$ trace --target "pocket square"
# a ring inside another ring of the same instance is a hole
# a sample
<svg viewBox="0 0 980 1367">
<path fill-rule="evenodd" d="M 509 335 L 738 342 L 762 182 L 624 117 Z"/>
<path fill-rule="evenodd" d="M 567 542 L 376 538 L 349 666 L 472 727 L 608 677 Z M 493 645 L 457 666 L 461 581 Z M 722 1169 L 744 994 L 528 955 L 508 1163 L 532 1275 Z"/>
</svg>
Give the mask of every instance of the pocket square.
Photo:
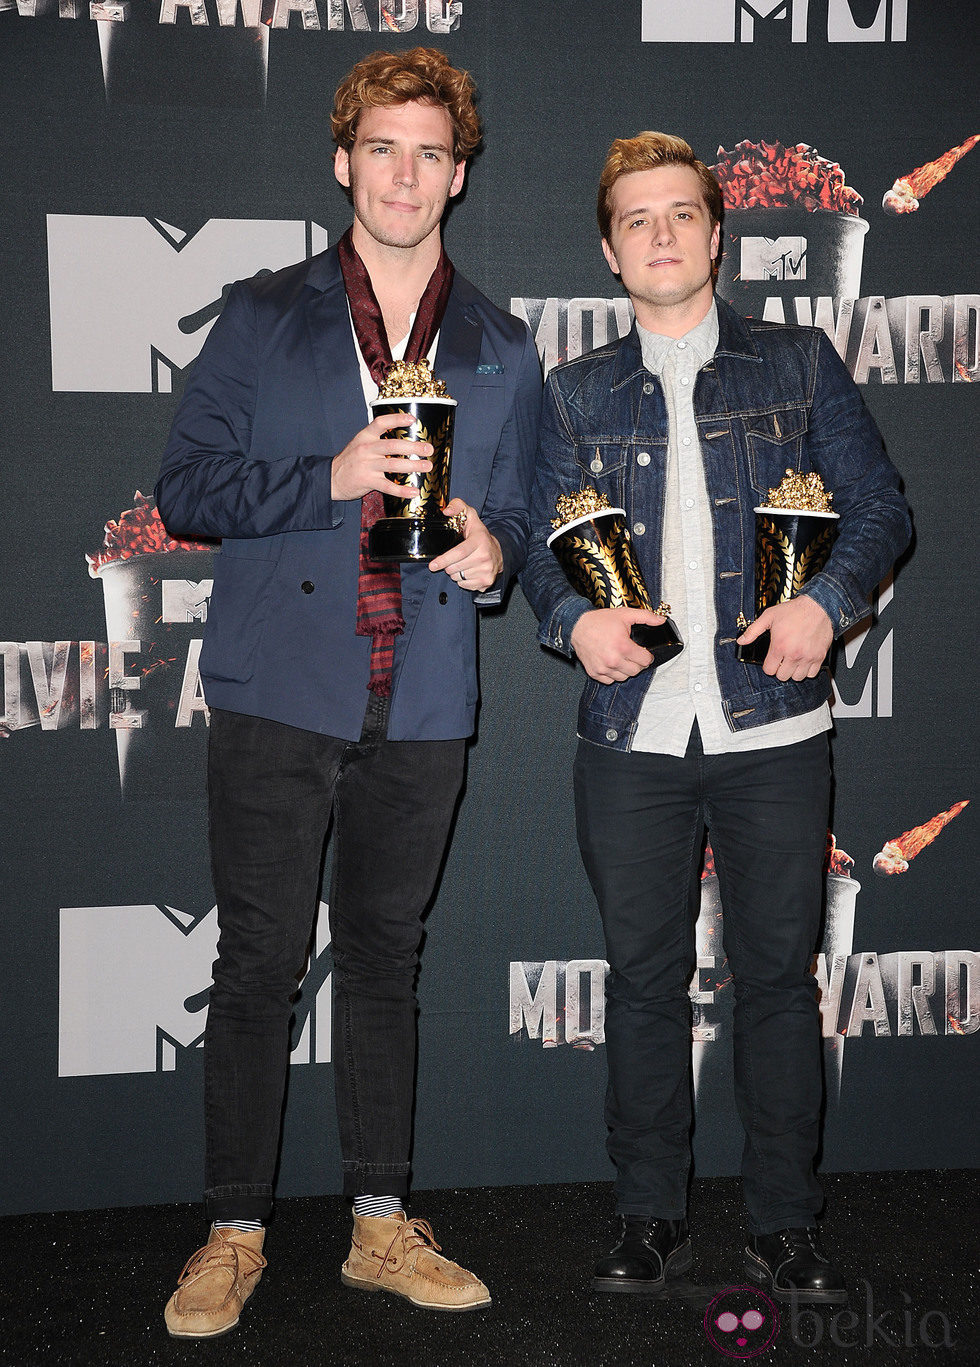
<svg viewBox="0 0 980 1367">
<path fill-rule="evenodd" d="M 504 373 L 504 366 L 497 364 L 479 364 L 476 368 L 476 374 L 481 375 L 498 375 Z"/>
</svg>

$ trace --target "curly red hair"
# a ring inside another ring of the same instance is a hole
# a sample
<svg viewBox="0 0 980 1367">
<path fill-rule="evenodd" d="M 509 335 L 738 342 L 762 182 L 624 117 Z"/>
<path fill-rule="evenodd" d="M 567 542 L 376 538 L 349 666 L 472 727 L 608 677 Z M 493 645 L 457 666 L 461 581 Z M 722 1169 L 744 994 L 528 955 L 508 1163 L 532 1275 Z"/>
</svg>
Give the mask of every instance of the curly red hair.
<svg viewBox="0 0 980 1367">
<path fill-rule="evenodd" d="M 374 52 L 357 63 L 337 88 L 331 118 L 332 135 L 339 147 L 349 152 L 354 144 L 358 119 L 364 107 L 390 107 L 414 101 L 425 101 L 445 107 L 453 128 L 453 157 L 457 164 L 472 155 L 480 141 L 480 125 L 474 102 L 475 86 L 468 72 L 452 67 L 446 55 L 437 49 L 417 47 L 405 52 Z"/>
</svg>

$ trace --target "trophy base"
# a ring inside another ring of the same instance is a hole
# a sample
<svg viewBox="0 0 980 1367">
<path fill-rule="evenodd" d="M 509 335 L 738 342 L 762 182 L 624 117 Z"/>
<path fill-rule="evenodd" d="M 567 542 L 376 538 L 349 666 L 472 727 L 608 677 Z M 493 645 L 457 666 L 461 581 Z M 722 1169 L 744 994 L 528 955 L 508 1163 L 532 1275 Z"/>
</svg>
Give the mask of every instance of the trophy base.
<svg viewBox="0 0 980 1367">
<path fill-rule="evenodd" d="M 368 540 L 368 555 L 372 560 L 384 562 L 428 562 L 459 544 L 463 539 L 463 533 L 446 518 L 421 518 L 398 517 L 380 519 L 370 528 Z"/>
<path fill-rule="evenodd" d="M 631 639 L 649 651 L 653 656 L 654 665 L 662 665 L 679 654 L 683 649 L 683 643 L 672 620 L 668 617 L 662 625 L 654 626 L 642 623 L 634 624 L 630 632 Z"/>
<path fill-rule="evenodd" d="M 755 640 L 745 645 L 736 645 L 736 659 L 741 663 L 748 663 L 762 666 L 769 651 L 771 640 L 769 631 L 765 631 Z"/>
</svg>

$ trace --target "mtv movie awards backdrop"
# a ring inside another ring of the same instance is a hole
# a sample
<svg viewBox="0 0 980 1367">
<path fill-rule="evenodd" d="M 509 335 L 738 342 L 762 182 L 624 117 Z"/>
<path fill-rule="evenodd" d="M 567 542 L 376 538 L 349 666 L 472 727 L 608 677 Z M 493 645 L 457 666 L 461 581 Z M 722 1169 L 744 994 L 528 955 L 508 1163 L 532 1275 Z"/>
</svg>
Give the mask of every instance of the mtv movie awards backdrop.
<svg viewBox="0 0 980 1367">
<path fill-rule="evenodd" d="M 328 116 L 334 86 L 356 60 L 376 48 L 435 43 L 476 76 L 486 139 L 445 227 L 451 257 L 494 301 L 529 322 L 545 369 L 628 330 L 631 309 L 598 249 L 594 188 L 610 140 L 650 127 L 682 134 L 717 171 L 727 203 L 719 292 L 747 314 L 824 328 L 861 388 L 904 479 L 916 526 L 914 546 L 875 595 L 873 616 L 835 650 L 835 800 L 827 850 L 827 916 L 816 964 L 825 1050 L 827 1171 L 976 1165 L 980 960 L 976 918 L 976 437 L 980 344 L 976 34 L 969 8 L 912 0 L 635 0 L 619 5 L 455 0 L 0 0 L 0 110 L 7 137 L 1 209 L 6 250 L 4 335 L 0 761 L 3 798 L 2 1023 L 6 1054 L 1 1212 L 192 1200 L 201 1188 L 201 1046 L 217 927 L 207 857 L 204 767 L 208 719 L 197 666 L 217 546 L 173 541 L 159 522 L 150 492 L 183 380 L 235 279 L 277 269 L 336 243 L 351 214 L 333 175 Z M 604 1143 L 603 944 L 575 844 L 569 781 L 580 670 L 537 647 L 532 616 L 518 589 L 481 623 L 483 700 L 463 804 L 430 920 L 422 965 L 416 1187 L 609 1179 Z M 331 969 L 326 904 L 322 905 L 296 1010 L 279 1190 L 286 1196 L 339 1190 L 332 1100 Z M 709 849 L 705 864 L 692 999 L 700 1174 L 737 1172 L 740 1145 L 730 1089 L 732 987 L 722 944 L 723 915 Z"/>
</svg>

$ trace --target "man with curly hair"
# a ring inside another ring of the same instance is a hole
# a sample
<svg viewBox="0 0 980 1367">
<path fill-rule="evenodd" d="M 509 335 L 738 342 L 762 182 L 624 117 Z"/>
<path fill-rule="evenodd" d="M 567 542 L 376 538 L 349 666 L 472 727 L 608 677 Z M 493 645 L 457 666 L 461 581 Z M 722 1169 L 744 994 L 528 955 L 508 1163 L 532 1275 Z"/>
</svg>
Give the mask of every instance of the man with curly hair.
<svg viewBox="0 0 980 1367">
<path fill-rule="evenodd" d="M 221 538 L 200 666 L 210 713 L 208 780 L 211 852 L 220 930 L 205 1040 L 207 1244 L 190 1259 L 166 1308 L 166 1326 L 176 1338 L 208 1338 L 233 1328 L 264 1267 L 264 1226 L 272 1207 L 292 1007 L 311 934 L 326 838 L 332 824 L 334 859 L 329 911 L 334 969 L 334 1072 L 345 1192 L 354 1202 L 354 1237 L 341 1279 L 354 1289 L 386 1289 L 426 1308 L 468 1311 L 491 1303 L 479 1278 L 440 1255 L 428 1222 L 406 1216 L 416 1056 L 416 976 L 423 915 L 433 894 L 461 787 L 477 699 L 476 607 L 498 603 L 509 578 L 523 565 L 529 529 L 527 506 L 541 389 L 540 365 L 527 327 L 495 307 L 453 268 L 442 246 L 441 221 L 480 137 L 472 80 L 433 48 L 371 55 L 358 63 L 337 89 L 333 114 L 336 176 L 353 203 L 354 224 L 333 248 L 310 261 L 235 285 L 200 356 L 176 416 L 156 491 L 161 514 L 171 533 Z M 393 359 L 428 360 L 457 403 L 449 513 L 463 523 L 463 540 L 428 563 L 376 563 L 367 554 L 368 531 L 382 512 L 382 495 L 403 493 L 389 475 L 430 469 L 431 445 L 388 435 L 405 420 L 391 414 L 368 421 L 368 404 Z"/>
</svg>

